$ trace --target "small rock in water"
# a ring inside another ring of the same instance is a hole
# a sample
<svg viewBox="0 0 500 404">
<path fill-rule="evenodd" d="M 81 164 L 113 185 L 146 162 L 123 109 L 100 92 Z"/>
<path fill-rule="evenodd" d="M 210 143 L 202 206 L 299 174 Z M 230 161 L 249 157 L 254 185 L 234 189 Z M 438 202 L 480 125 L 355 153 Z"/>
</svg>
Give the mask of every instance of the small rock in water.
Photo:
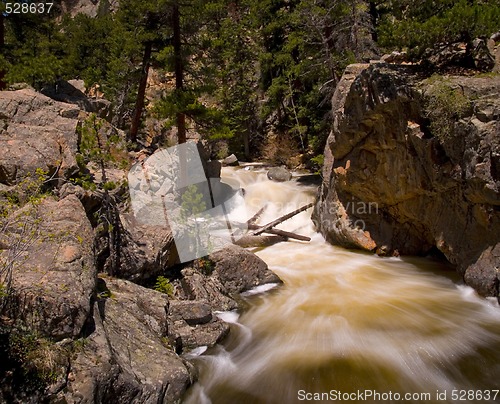
<svg viewBox="0 0 500 404">
<path fill-rule="evenodd" d="M 237 157 L 233 154 L 230 155 L 222 160 L 222 164 L 225 166 L 236 166 L 239 164 L 238 161 Z"/>
<path fill-rule="evenodd" d="M 290 173 L 287 169 L 280 167 L 275 167 L 270 169 L 267 173 L 267 177 L 271 180 L 279 182 L 283 182 L 291 180 L 292 176 L 291 171 Z"/>
</svg>

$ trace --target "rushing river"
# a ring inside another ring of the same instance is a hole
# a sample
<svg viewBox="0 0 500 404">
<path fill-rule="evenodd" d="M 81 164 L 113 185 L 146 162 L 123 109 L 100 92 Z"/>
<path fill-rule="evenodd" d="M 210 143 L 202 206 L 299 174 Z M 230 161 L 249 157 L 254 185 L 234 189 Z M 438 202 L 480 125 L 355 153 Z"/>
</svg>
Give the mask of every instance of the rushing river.
<svg viewBox="0 0 500 404">
<path fill-rule="evenodd" d="M 185 403 L 295 403 L 317 398 L 355 402 L 395 402 L 402 401 L 418 403 L 473 402 L 500 402 L 500 360 L 500 310 L 497 301 L 479 298 L 470 287 L 464 286 L 451 268 L 429 259 L 407 258 L 381 258 L 372 254 L 350 251 L 327 244 L 314 230 L 308 210 L 277 227 L 313 237 L 311 242 L 283 242 L 256 252 L 285 283 L 273 289 L 243 296 L 244 309 L 239 313 L 220 313 L 221 317 L 231 323 L 231 334 L 225 342 L 194 359 L 200 370 L 200 380 L 189 390 Z M 246 191 L 245 198 L 248 212 L 255 213 L 262 205 L 269 204 L 259 223 L 266 223 L 315 199 L 315 188 L 301 185 L 297 182 L 277 183 L 267 180 L 264 172 L 226 169 L 223 173 L 224 180 L 231 184 L 239 183 Z"/>
</svg>

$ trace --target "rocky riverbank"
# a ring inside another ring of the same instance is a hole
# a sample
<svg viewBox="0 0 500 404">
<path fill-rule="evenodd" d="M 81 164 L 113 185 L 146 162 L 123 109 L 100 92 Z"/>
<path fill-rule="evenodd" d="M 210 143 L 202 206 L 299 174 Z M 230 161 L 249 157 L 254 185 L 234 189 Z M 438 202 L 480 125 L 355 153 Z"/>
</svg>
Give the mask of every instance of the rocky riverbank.
<svg viewBox="0 0 500 404">
<path fill-rule="evenodd" d="M 130 212 L 125 170 L 117 164 L 106 163 L 107 182 L 103 181 L 101 170 L 91 163 L 82 162 L 82 127 L 90 112 L 83 110 L 87 104 L 59 102 L 27 88 L 21 90 L 0 92 L 0 185 L 3 221 L 0 236 L 0 258 L 9 270 L 9 279 L 3 278 L 0 347 L 1 401 L 30 403 L 49 402 L 85 403 L 110 402 L 178 402 L 188 386 L 196 380 L 196 370 L 182 356 L 195 347 L 216 345 L 230 330 L 213 312 L 220 310 L 237 309 L 237 294 L 261 284 L 280 281 L 261 259 L 240 247 L 231 246 L 204 259 L 183 266 L 177 265 L 175 246 L 170 229 L 160 226 L 138 224 Z M 98 132 L 104 141 L 113 135 L 123 139 L 122 133 L 104 121 Z M 111 151 L 132 163 L 140 154 L 129 154 L 116 148 Z M 103 226 L 103 219 L 112 220 L 112 225 Z M 149 288 L 158 280 L 156 290 Z"/>
<path fill-rule="evenodd" d="M 499 296 L 500 242 L 500 77 L 497 73 L 479 74 L 466 76 L 436 75 L 429 77 L 417 66 L 375 63 L 348 66 L 333 98 L 333 129 L 327 141 L 322 185 L 313 216 L 314 223 L 328 241 L 349 248 L 358 248 L 384 255 L 440 253 L 455 266 L 466 282 L 484 296 Z"/>
</svg>

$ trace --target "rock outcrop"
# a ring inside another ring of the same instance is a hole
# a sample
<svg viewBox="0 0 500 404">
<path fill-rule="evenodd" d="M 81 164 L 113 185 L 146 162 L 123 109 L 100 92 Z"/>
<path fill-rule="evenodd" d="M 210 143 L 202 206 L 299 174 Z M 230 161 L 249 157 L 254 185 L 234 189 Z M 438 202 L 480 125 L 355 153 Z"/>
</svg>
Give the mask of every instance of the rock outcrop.
<svg viewBox="0 0 500 404">
<path fill-rule="evenodd" d="M 440 44 L 431 49 L 427 50 L 422 59 L 422 63 L 426 66 L 432 69 L 443 69 L 455 67 L 461 67 L 474 69 L 485 72 L 491 71 L 495 65 L 495 58 L 488 48 L 488 42 L 484 39 L 477 38 L 468 43 L 460 42 Z"/>
<path fill-rule="evenodd" d="M 91 17 L 96 17 L 99 12 L 105 13 L 104 12 L 113 11 L 117 10 L 118 6 L 118 0 L 110 0 L 105 2 L 96 0 L 62 0 L 60 5 L 60 9 L 62 13 L 67 14 L 74 16 L 81 13 L 87 15 Z"/>
<path fill-rule="evenodd" d="M 173 236 L 171 230 L 167 226 L 139 224 L 133 214 L 125 212 L 120 215 L 120 221 L 123 226 L 121 242 L 121 264 L 118 273 L 113 275 L 139 283 L 158 277 L 166 268 L 172 267 L 178 260 Z"/>
<path fill-rule="evenodd" d="M 438 250 L 458 269 L 467 283 L 485 296 L 498 296 L 499 268 L 498 244 L 500 240 L 500 76 L 480 77 L 435 77 L 425 80 L 414 67 L 378 63 L 370 65 L 353 65 L 348 67 L 333 97 L 334 124 L 325 149 L 324 179 L 313 215 L 313 221 L 328 241 L 349 248 L 359 248 L 384 254 L 426 254 Z"/>
<path fill-rule="evenodd" d="M 68 178 L 78 170 L 75 155 L 77 151 L 77 140 L 76 131 L 80 110 L 77 106 L 55 101 L 28 88 L 16 91 L 0 91 L 0 148 L 2 152 L 0 156 L 0 183 L 11 185 L 23 178 L 28 173 L 34 173 L 38 168 L 62 178 Z"/>
<path fill-rule="evenodd" d="M 98 116 L 110 122 L 113 120 L 111 102 L 103 98 L 93 97 L 88 97 L 86 94 L 86 89 L 83 80 L 70 80 L 68 81 L 60 80 L 55 83 L 57 84 L 44 87 L 41 92 L 52 99 L 65 103 L 78 105 L 83 110 L 87 112 L 94 113 Z"/>
<path fill-rule="evenodd" d="M 229 245 L 226 247 L 210 255 L 209 259 L 213 262 L 214 270 L 212 274 L 218 277 L 226 292 L 232 295 L 236 295 L 263 284 L 274 283 L 280 282 L 280 279 L 273 272 L 269 270 L 266 263 L 254 254 L 236 245 Z"/>
</svg>

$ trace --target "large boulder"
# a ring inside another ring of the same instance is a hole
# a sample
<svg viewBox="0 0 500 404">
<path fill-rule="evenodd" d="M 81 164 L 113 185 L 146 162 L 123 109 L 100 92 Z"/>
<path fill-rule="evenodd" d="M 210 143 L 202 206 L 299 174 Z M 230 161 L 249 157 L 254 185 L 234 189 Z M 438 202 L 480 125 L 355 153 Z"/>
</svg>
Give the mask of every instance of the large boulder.
<svg viewBox="0 0 500 404">
<path fill-rule="evenodd" d="M 188 267 L 181 271 L 182 277 L 179 282 L 183 298 L 191 300 L 204 301 L 208 302 L 212 310 L 217 311 L 227 311 L 236 309 L 238 306 L 235 300 L 228 296 L 224 287 L 217 276 L 208 275 L 193 267 Z"/>
<path fill-rule="evenodd" d="M 495 246 L 487 247 L 476 262 L 468 267 L 464 276 L 465 282 L 473 287 L 483 296 L 499 296 L 500 270 L 498 265 L 500 261 L 500 243 L 497 243 Z"/>
<path fill-rule="evenodd" d="M 265 262 L 254 254 L 236 245 L 229 245 L 224 248 L 211 254 L 208 259 L 213 262 L 214 268 L 212 275 L 217 277 L 225 288 L 226 294 L 231 295 L 239 294 L 255 287 L 263 284 L 280 282 L 279 277 L 270 270 Z"/>
<path fill-rule="evenodd" d="M 58 201 L 48 198 L 42 201 L 35 212 L 23 210 L 14 214 L 21 215 L 23 223 L 27 224 L 25 238 L 31 238 L 32 241 L 17 239 L 20 243 L 24 243 L 27 251 L 23 252 L 19 244 L 8 245 L 2 254 L 14 254 L 17 248 L 23 262 L 14 266 L 11 300 L 9 304 L 9 317 L 20 321 L 34 331 L 53 340 L 60 340 L 79 336 L 85 323 L 91 312 L 91 301 L 95 287 L 96 272 L 92 253 L 93 237 L 92 227 L 79 200 L 73 195 Z"/>
<path fill-rule="evenodd" d="M 96 234 L 95 247 L 96 258 L 99 270 L 120 278 L 143 284 L 164 273 L 165 269 L 174 265 L 178 260 L 172 233 L 169 227 L 159 222 L 155 225 L 138 223 L 134 215 L 125 208 L 114 204 L 110 207 L 116 217 L 116 229 L 115 236 L 119 247 L 117 252 L 119 264 L 112 274 L 107 234 L 98 229 L 102 229 L 95 215 L 103 206 L 103 193 L 85 190 L 81 187 L 68 183 L 61 187 L 58 193 L 61 198 L 71 195 L 76 196 L 81 202 L 85 208 L 87 215 L 91 218 L 93 226 L 98 230 Z M 110 172 L 116 171 L 116 182 L 118 183 L 124 175 L 123 171 L 110 169 Z M 109 193 L 115 197 L 125 192 L 121 186 Z"/>
<path fill-rule="evenodd" d="M 118 0 L 111 0 L 104 2 L 93 0 L 62 0 L 60 6 L 61 12 L 72 16 L 76 16 L 78 14 L 83 14 L 87 15 L 91 17 L 96 17 L 100 13 L 106 13 L 118 10 Z"/>
<path fill-rule="evenodd" d="M 14 184 L 21 180 L 28 174 L 34 173 L 38 169 L 42 169 L 50 174 L 62 178 L 67 178 L 79 170 L 75 156 L 78 146 L 77 126 L 80 110 L 77 106 L 55 101 L 30 89 L 23 89 L 15 91 L 0 91 L 0 148 L 2 152 L 0 156 L 0 183 L 9 184 Z"/>
<path fill-rule="evenodd" d="M 233 154 L 231 154 L 223 159 L 222 161 L 222 165 L 227 166 L 238 166 L 239 164 L 237 157 Z"/>
<path fill-rule="evenodd" d="M 63 80 L 58 80 L 55 85 L 51 85 L 44 87 L 41 91 L 43 94 L 57 101 L 76 105 L 81 109 L 87 112 L 94 113 L 99 117 L 111 122 L 113 117 L 112 112 L 112 106 L 111 102 L 103 98 L 93 97 L 89 97 L 86 95 L 86 91 L 83 80 L 71 80 L 67 81 Z"/>
<path fill-rule="evenodd" d="M 194 348 L 204 346 L 211 347 L 220 342 L 229 332 L 229 325 L 220 320 L 213 314 L 211 305 L 204 301 L 187 301 L 171 300 L 168 309 L 168 331 L 169 339 L 176 349 L 176 353 L 185 352 Z"/>
<path fill-rule="evenodd" d="M 488 72 L 492 70 L 495 65 L 495 56 L 491 53 L 486 39 L 477 38 L 468 43 L 462 42 L 447 43 L 439 44 L 434 47 L 427 50 L 422 57 L 422 63 L 428 67 L 435 69 L 443 69 L 457 67 L 471 68 L 481 71 Z"/>
<path fill-rule="evenodd" d="M 268 269 L 267 264 L 254 254 L 237 245 L 229 245 L 207 257 L 201 259 L 190 267 L 181 270 L 182 277 L 178 282 L 182 297 L 189 300 L 205 301 L 215 311 L 226 311 L 236 309 L 238 305 L 235 299 L 239 294 L 260 285 L 271 283 L 280 283 L 281 281 L 278 276 Z"/>
<path fill-rule="evenodd" d="M 157 225 L 139 224 L 133 214 L 129 213 L 120 213 L 120 222 L 123 227 L 121 234 L 120 268 L 118 273 L 112 275 L 140 283 L 155 278 L 163 273 L 166 268 L 174 265 L 178 261 L 173 234 L 169 227 L 160 223 Z"/>
<path fill-rule="evenodd" d="M 441 80 L 434 78 L 424 81 L 414 68 L 377 63 L 372 65 L 351 65 L 346 71 L 333 97 L 333 130 L 327 141 L 322 185 L 313 215 L 314 223 L 328 241 L 349 248 L 359 248 L 384 254 L 426 254 L 437 249 L 465 276 L 465 281 L 485 295 L 497 295 L 495 269 L 500 263 L 494 252 L 487 253 L 488 249 L 500 241 L 500 167 L 499 104 L 500 77 L 451 77 Z"/>
</svg>

